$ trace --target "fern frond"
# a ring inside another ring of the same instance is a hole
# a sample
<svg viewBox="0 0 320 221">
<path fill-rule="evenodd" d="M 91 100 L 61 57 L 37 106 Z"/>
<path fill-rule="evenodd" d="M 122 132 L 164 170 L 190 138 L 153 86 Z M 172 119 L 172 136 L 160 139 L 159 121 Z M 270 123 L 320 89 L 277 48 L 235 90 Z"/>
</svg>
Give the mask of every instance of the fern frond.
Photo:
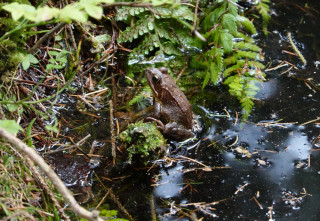
<svg viewBox="0 0 320 221">
<path fill-rule="evenodd" d="M 247 18 L 243 16 L 238 15 L 237 17 L 236 15 L 236 19 L 242 26 L 243 27 L 247 30 L 245 31 L 247 31 L 252 34 L 255 34 L 256 32 L 256 30 L 254 24 Z"/>
<path fill-rule="evenodd" d="M 262 51 L 261 50 L 261 48 L 256 45 L 252 43 L 242 41 L 234 43 L 234 48 L 237 49 L 242 50 L 246 50 L 246 51 L 248 50 L 258 52 Z"/>
<path fill-rule="evenodd" d="M 133 64 L 138 62 L 144 59 L 146 55 L 147 55 L 156 48 L 159 48 L 160 46 L 156 35 L 149 35 L 151 36 L 146 35 L 144 38 L 144 39 L 139 45 L 139 46 L 133 49 L 129 56 L 129 64 Z"/>
<path fill-rule="evenodd" d="M 125 31 L 121 33 L 120 38 L 119 36 L 118 41 L 119 43 L 126 42 L 132 42 L 133 39 L 136 39 L 140 36 L 153 30 L 154 28 L 154 24 L 153 19 L 150 15 L 146 15 L 144 19 L 138 20 L 132 27 L 128 26 Z"/>
<path fill-rule="evenodd" d="M 172 36 L 169 31 L 170 30 L 169 25 L 167 22 L 160 22 L 156 21 L 156 25 L 155 28 L 156 32 L 159 36 L 160 38 L 164 38 L 170 40 L 172 39 Z"/>
<path fill-rule="evenodd" d="M 117 12 L 115 19 L 118 21 L 124 21 L 128 20 L 130 16 L 136 16 L 140 14 L 145 11 L 146 11 L 146 8 L 140 7 L 128 7 L 124 6 L 124 7 L 118 9 Z"/>
<path fill-rule="evenodd" d="M 159 14 L 155 14 L 155 17 L 159 19 L 160 18 L 168 18 L 177 17 L 181 19 L 186 20 L 193 21 L 194 17 L 194 13 L 189 7 L 181 5 L 182 6 L 180 6 L 176 8 L 172 8 L 158 7 L 154 8 L 154 12 L 155 11 Z M 161 16 L 161 17 L 159 16 L 160 14 Z"/>
<path fill-rule="evenodd" d="M 262 0 L 261 2 L 260 0 L 256 7 L 258 11 L 262 18 L 262 28 L 265 35 L 267 35 L 267 28 L 270 18 L 271 20 L 271 15 L 269 13 L 269 7 L 268 3 L 270 3 L 270 0 Z"/>
<path fill-rule="evenodd" d="M 257 61 L 248 61 L 248 65 L 254 69 L 254 68 L 257 69 L 264 69 L 265 67 L 266 66 L 261 63 Z"/>
<path fill-rule="evenodd" d="M 169 42 L 166 42 L 162 44 L 162 48 L 164 53 L 170 55 L 182 56 L 183 55 L 181 51 L 176 47 L 176 45 L 171 42 L 167 41 Z"/>
<path fill-rule="evenodd" d="M 231 73 L 235 72 L 241 68 L 243 66 L 238 62 L 237 64 L 233 65 L 230 67 L 229 67 L 223 71 L 223 76 L 224 78 L 228 77 Z"/>
<path fill-rule="evenodd" d="M 246 51 L 238 50 L 236 52 L 238 60 L 239 59 L 241 59 L 245 58 L 245 59 L 247 58 L 255 60 L 259 60 L 263 59 L 261 58 L 259 53 L 250 51 Z"/>
<path fill-rule="evenodd" d="M 240 101 L 242 108 L 242 115 L 243 113 L 242 117 L 244 120 L 248 119 L 248 117 L 252 111 L 254 104 L 252 100 L 250 99 L 252 98 L 247 96 L 242 98 L 241 97 Z"/>
</svg>

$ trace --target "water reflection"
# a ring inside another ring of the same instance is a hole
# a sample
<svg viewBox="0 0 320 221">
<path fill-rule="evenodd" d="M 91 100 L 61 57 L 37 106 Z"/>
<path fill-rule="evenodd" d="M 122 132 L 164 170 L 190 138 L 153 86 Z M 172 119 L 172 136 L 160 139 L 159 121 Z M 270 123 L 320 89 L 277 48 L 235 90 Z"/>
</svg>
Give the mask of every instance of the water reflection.
<svg viewBox="0 0 320 221">
<path fill-rule="evenodd" d="M 166 170 L 161 170 L 160 172 L 160 176 L 161 178 L 158 183 L 159 185 L 154 189 L 154 193 L 156 197 L 160 197 L 165 199 L 175 197 L 179 195 L 179 193 L 183 187 L 182 185 L 183 183 L 183 178 L 181 170 L 182 170 L 183 166 L 178 164 L 178 165 L 170 169 Z"/>
</svg>

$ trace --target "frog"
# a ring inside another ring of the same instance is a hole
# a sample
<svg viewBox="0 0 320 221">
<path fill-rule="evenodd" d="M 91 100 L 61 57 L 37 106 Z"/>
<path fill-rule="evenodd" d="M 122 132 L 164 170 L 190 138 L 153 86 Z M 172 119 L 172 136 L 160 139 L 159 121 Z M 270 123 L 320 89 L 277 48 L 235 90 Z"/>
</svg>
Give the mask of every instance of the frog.
<svg viewBox="0 0 320 221">
<path fill-rule="evenodd" d="M 167 137 L 174 140 L 178 141 L 182 141 L 190 138 L 195 137 L 195 132 L 199 127 L 199 123 L 197 118 L 192 111 L 192 107 L 190 103 L 185 95 L 177 85 L 173 79 L 169 74 L 167 68 L 163 67 L 157 68 L 152 67 L 147 69 L 145 73 L 147 81 L 152 91 L 154 99 L 154 108 L 152 116 L 145 119 L 148 121 L 155 121 L 163 134 Z"/>
</svg>

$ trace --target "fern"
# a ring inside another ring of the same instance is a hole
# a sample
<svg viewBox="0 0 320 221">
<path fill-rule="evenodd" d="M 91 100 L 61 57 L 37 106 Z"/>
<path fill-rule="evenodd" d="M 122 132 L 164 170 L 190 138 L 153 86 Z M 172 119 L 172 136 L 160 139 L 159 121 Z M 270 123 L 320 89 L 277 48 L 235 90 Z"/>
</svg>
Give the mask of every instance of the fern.
<svg viewBox="0 0 320 221">
<path fill-rule="evenodd" d="M 267 35 L 267 29 L 268 23 L 271 18 L 271 15 L 269 13 L 269 6 L 270 0 L 260 0 L 256 7 L 258 11 L 262 18 L 262 29 L 265 35 Z"/>
<path fill-rule="evenodd" d="M 250 20 L 242 15 L 237 6 L 231 3 L 231 1 L 236 2 L 236 0 L 228 1 L 216 1 L 212 4 L 203 7 L 197 19 L 200 27 L 201 34 L 208 40 L 204 43 L 190 34 L 190 28 L 193 24 L 194 14 L 194 9 L 186 5 L 177 4 L 171 7 L 154 7 L 150 10 L 146 8 L 136 8 L 124 7 L 118 10 L 116 20 L 126 23 L 128 26 L 120 35 L 118 42 L 124 44 L 128 42 L 132 42 L 138 45 L 132 49 L 128 61 L 130 73 L 143 70 L 146 68 L 144 64 L 157 63 L 171 67 L 178 67 L 189 61 L 190 67 L 195 71 L 197 76 L 203 78 L 202 87 L 203 89 L 208 83 L 217 84 L 221 82 L 229 87 L 229 93 L 238 98 L 242 106 L 244 118 L 247 118 L 253 107 L 253 103 L 252 99 L 255 95 L 258 89 L 255 85 L 261 77 L 255 77 L 261 73 L 263 57 L 261 53 L 261 48 L 256 45 L 254 39 L 250 36 L 258 31 Z M 256 7 L 263 13 L 267 12 L 265 5 L 260 5 Z M 265 3 L 269 0 L 262 0 Z"/>
<path fill-rule="evenodd" d="M 117 12 L 115 19 L 118 21 L 125 21 L 129 19 L 130 17 L 139 15 L 139 14 L 143 13 L 146 9 L 147 8 L 140 7 L 134 8 L 136 7 L 125 7 L 125 6 L 123 7 L 118 9 Z"/>
<path fill-rule="evenodd" d="M 133 25 L 127 26 L 125 30 L 120 35 L 118 42 L 123 44 L 127 42 L 132 42 L 139 45 L 133 48 L 131 53 L 129 55 L 129 72 L 134 71 L 140 71 L 146 68 L 141 66 L 141 68 L 137 70 L 137 63 L 150 63 L 150 61 L 156 61 L 159 63 L 167 62 L 166 66 L 170 66 L 175 68 L 181 66 L 185 63 L 182 52 L 197 47 L 197 43 L 190 34 L 190 29 L 187 28 L 178 23 L 181 21 L 186 22 L 192 22 L 194 15 L 193 10 L 186 6 L 177 4 L 173 7 L 155 7 L 151 10 L 145 8 L 141 9 L 132 9 L 128 7 L 123 7 L 116 16 L 117 20 L 128 24 L 134 21 Z M 135 63 L 135 67 L 131 66 Z"/>
<path fill-rule="evenodd" d="M 260 52 L 261 50 L 261 48 L 256 45 L 253 44 L 249 42 L 239 41 L 241 42 L 238 42 L 234 43 L 234 48 L 237 49 L 241 50 L 248 51 Z"/>
<path fill-rule="evenodd" d="M 135 39 L 136 39 L 140 36 L 145 34 L 154 29 L 153 20 L 151 16 L 150 15 L 146 15 L 143 19 L 139 20 L 131 27 L 128 26 L 124 32 L 122 33 L 118 39 L 119 44 L 120 43 L 125 42 L 132 42 L 134 38 Z"/>
<path fill-rule="evenodd" d="M 260 53 L 261 49 L 257 46 L 252 38 L 249 34 L 255 34 L 256 30 L 252 22 L 247 18 L 239 14 L 238 9 L 232 4 L 226 1 L 221 4 L 217 4 L 215 8 L 203 19 L 203 27 L 204 35 L 210 42 L 202 44 L 202 50 L 206 50 L 197 61 L 192 61 L 192 67 L 203 70 L 201 72 L 204 79 L 202 84 L 202 88 L 210 82 L 216 85 L 220 80 L 229 87 L 229 93 L 238 98 L 243 110 L 243 118 L 246 119 L 250 113 L 253 107 L 253 103 L 252 99 L 258 90 L 254 83 L 259 82 L 260 76 L 257 78 L 254 77 L 262 72 L 259 70 L 265 66 L 259 61 L 263 61 L 263 57 Z"/>
<path fill-rule="evenodd" d="M 259 90 L 259 88 L 255 84 L 259 82 L 256 78 L 252 77 L 240 77 L 236 75 L 232 75 L 234 76 L 229 77 L 225 80 L 224 84 L 228 85 L 230 94 L 236 97 L 237 97 L 240 102 L 242 107 L 243 119 L 247 119 L 251 112 L 253 108 L 254 104 L 252 100 L 252 99 L 256 94 Z"/>
</svg>

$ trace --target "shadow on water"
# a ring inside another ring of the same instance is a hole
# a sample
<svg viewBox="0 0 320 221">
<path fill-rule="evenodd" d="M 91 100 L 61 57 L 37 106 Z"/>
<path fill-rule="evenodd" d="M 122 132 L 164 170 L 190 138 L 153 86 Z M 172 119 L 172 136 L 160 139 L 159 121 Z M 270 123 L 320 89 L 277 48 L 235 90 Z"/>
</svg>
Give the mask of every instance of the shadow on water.
<svg viewBox="0 0 320 221">
<path fill-rule="evenodd" d="M 272 219 L 281 220 L 297 220 L 301 217 L 311 220 L 320 220 L 320 154 L 318 150 L 320 146 L 320 121 L 312 121 L 319 117 L 320 92 L 319 88 L 320 78 L 318 66 L 319 57 L 320 21 L 320 2 L 308 1 L 309 8 L 305 7 L 306 2 L 296 1 L 283 1 L 277 0 L 272 5 L 274 16 L 269 28 L 270 32 L 266 38 L 262 33 L 257 38 L 265 53 L 266 63 L 270 63 L 267 73 L 267 81 L 261 85 L 255 104 L 255 108 L 247 122 L 235 123 L 239 104 L 229 97 L 212 99 L 213 89 L 208 87 L 205 107 L 198 106 L 195 111 L 200 114 L 206 126 L 206 132 L 202 135 L 200 144 L 190 148 L 172 149 L 171 160 L 162 162 L 153 170 L 144 169 L 138 170 L 132 165 L 122 165 L 112 169 L 105 167 L 99 173 L 125 178 L 125 182 L 114 180 L 107 185 L 113 185 L 113 191 L 118 197 L 124 207 L 132 214 L 136 215 L 136 220 L 151 220 L 153 207 L 160 220 L 196 220 L 204 217 L 204 220 L 231 220 L 235 219 L 260 220 Z M 304 66 L 298 57 L 283 52 L 283 50 L 292 51 L 286 32 L 291 32 L 294 41 L 309 62 Z M 98 130 L 91 132 L 103 140 L 100 123 L 93 126 Z M 92 187 L 93 193 L 101 191 L 100 182 L 94 182 Z M 275 69 L 284 60 L 296 65 L 296 69 L 286 65 Z M 98 203 L 105 193 L 97 193 Z M 90 169 L 87 165 L 81 165 L 86 171 Z M 197 160 L 192 161 L 186 157 Z"/>
</svg>

